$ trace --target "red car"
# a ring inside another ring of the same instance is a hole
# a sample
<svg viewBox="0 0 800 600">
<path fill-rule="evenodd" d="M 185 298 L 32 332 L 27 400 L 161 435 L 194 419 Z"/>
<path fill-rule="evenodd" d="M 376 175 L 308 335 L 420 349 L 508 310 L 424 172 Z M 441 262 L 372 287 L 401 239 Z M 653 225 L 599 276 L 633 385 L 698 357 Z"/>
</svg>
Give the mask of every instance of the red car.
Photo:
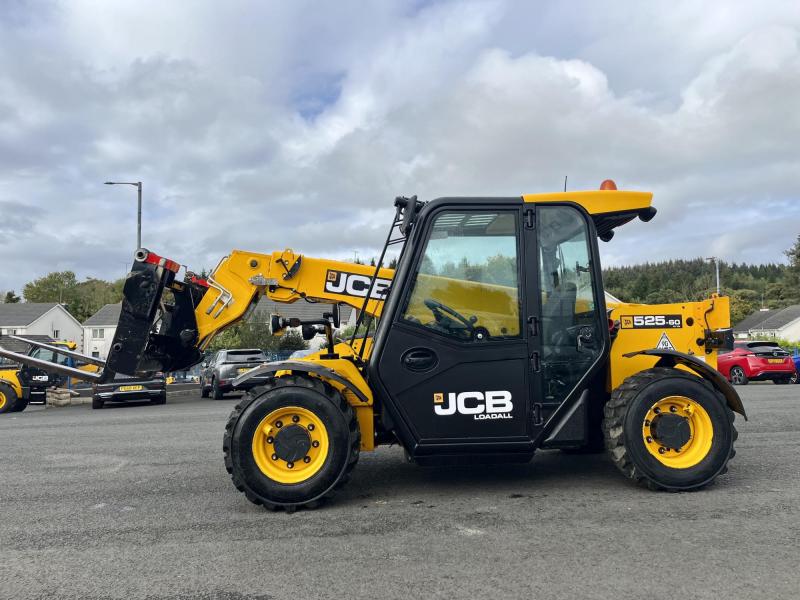
<svg viewBox="0 0 800 600">
<path fill-rule="evenodd" d="M 733 385 L 745 385 L 750 381 L 770 380 L 777 384 L 786 384 L 796 378 L 796 371 L 794 362 L 789 353 L 781 348 L 777 343 L 768 341 L 735 341 L 733 351 L 721 351 L 718 358 L 718 369 Z"/>
</svg>

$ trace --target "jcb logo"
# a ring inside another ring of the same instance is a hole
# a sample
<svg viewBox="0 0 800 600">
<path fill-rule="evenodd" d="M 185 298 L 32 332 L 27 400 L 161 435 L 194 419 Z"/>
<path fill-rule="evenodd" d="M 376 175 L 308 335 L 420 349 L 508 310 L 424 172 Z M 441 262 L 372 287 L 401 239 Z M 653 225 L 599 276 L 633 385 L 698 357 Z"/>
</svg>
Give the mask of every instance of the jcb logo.
<svg viewBox="0 0 800 600">
<path fill-rule="evenodd" d="M 442 416 L 446 416 L 458 413 L 464 415 L 473 415 L 474 420 L 495 419 L 510 419 L 514 417 L 510 414 L 513 410 L 512 396 L 509 391 L 490 391 L 484 392 L 469 391 L 457 393 L 448 393 L 446 404 L 443 393 L 435 393 L 433 397 L 435 414 Z"/>
<path fill-rule="evenodd" d="M 49 379 L 48 375 L 35 375 L 31 377 L 32 382 L 33 381 L 42 382 L 47 382 Z"/>
<path fill-rule="evenodd" d="M 328 270 L 325 283 L 325 291 L 327 292 L 365 298 L 368 293 L 372 279 L 370 276 L 333 270 Z M 384 300 L 391 284 L 391 279 L 376 278 L 370 297 L 371 299 L 380 300 Z"/>
</svg>

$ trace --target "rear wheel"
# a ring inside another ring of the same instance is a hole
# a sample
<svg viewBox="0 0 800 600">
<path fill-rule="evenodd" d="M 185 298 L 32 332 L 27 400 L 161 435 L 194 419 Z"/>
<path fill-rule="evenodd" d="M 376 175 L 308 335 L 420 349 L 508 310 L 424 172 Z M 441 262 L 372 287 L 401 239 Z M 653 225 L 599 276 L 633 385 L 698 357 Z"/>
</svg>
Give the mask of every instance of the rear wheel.
<svg viewBox="0 0 800 600">
<path fill-rule="evenodd" d="M 104 402 L 105 401 L 100 398 L 96 397 L 93 396 L 92 401 L 92 409 L 102 409 L 104 406 Z"/>
<path fill-rule="evenodd" d="M 162 405 L 166 404 L 167 399 L 167 395 L 165 391 L 162 394 L 151 401 L 152 404 L 157 405 Z"/>
<path fill-rule="evenodd" d="M 796 384 L 800 381 L 800 377 L 798 377 L 798 373 L 796 372 L 790 376 L 789 381 L 790 384 Z"/>
<path fill-rule="evenodd" d="M 747 376 L 742 368 L 738 366 L 735 366 L 730 369 L 730 380 L 733 385 L 746 385 L 749 381 Z"/>
<path fill-rule="evenodd" d="M 212 392 L 212 397 L 215 399 L 223 399 L 223 393 L 219 386 L 218 382 L 216 378 L 212 380 L 212 384 L 211 388 Z"/>
<path fill-rule="evenodd" d="M 652 368 L 630 377 L 615 391 L 606 406 L 603 424 L 607 449 L 613 462 L 625 476 L 650 488 L 675 491 L 699 489 L 713 482 L 717 476 L 726 472 L 728 462 L 735 454 L 733 446 L 737 433 L 733 424 L 734 415 L 719 392 L 701 378 L 679 370 L 666 368 Z"/>
<path fill-rule="evenodd" d="M 18 404 L 22 404 L 14 388 L 7 384 L 0 382 L 0 414 L 11 412 L 16 412 L 16 407 Z M 25 403 L 20 410 L 24 409 L 28 402 Z"/>
<path fill-rule="evenodd" d="M 223 441 L 226 468 L 231 475 L 234 484 L 252 502 L 272 509 L 283 508 L 290 512 L 300 506 L 313 507 L 345 483 L 359 456 L 360 436 L 354 411 L 338 391 L 319 380 L 306 377 L 291 376 L 279 378 L 266 386 L 249 391 L 229 417 Z"/>
<path fill-rule="evenodd" d="M 205 384 L 205 380 L 201 379 L 201 397 L 204 398 L 208 398 L 210 392 L 208 388 Z"/>
</svg>

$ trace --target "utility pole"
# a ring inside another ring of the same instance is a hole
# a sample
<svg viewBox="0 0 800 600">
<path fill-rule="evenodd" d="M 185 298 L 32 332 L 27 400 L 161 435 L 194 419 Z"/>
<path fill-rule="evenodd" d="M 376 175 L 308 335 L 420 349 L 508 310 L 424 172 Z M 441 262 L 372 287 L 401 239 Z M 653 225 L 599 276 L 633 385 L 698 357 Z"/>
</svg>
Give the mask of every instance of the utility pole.
<svg viewBox="0 0 800 600">
<path fill-rule="evenodd" d="M 716 291 L 717 295 L 721 295 L 720 279 L 719 266 L 719 261 L 718 257 L 713 256 L 708 258 L 705 260 L 713 261 L 715 265 L 716 283 Z"/>
</svg>

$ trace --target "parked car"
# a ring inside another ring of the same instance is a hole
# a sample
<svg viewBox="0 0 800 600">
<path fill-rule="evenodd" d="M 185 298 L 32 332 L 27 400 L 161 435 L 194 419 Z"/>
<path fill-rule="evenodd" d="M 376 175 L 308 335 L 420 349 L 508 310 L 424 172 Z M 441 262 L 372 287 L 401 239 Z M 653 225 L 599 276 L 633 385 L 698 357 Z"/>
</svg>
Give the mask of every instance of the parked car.
<svg viewBox="0 0 800 600">
<path fill-rule="evenodd" d="M 151 404 L 166 404 L 167 395 L 165 377 L 161 374 L 148 378 L 133 377 L 117 373 L 111 382 L 93 385 L 92 409 L 101 409 L 106 402 L 123 402 L 149 400 Z"/>
<path fill-rule="evenodd" d="M 783 349 L 776 342 L 766 341 L 735 341 L 733 350 L 728 352 L 721 352 L 718 358 L 718 369 L 733 385 L 745 385 L 750 381 L 770 380 L 777 384 L 787 384 L 791 382 L 793 377 L 797 378 L 797 369 L 794 361 L 788 352 Z"/>
<path fill-rule="evenodd" d="M 207 397 L 211 396 L 216 399 L 221 399 L 225 393 L 235 390 L 232 385 L 233 380 L 241 374 L 268 360 L 266 355 L 261 349 L 238 349 L 234 350 L 219 350 L 207 361 L 202 364 L 203 368 L 201 372 L 201 397 Z M 246 390 L 266 382 L 269 376 L 251 378 L 236 390 Z"/>
</svg>

